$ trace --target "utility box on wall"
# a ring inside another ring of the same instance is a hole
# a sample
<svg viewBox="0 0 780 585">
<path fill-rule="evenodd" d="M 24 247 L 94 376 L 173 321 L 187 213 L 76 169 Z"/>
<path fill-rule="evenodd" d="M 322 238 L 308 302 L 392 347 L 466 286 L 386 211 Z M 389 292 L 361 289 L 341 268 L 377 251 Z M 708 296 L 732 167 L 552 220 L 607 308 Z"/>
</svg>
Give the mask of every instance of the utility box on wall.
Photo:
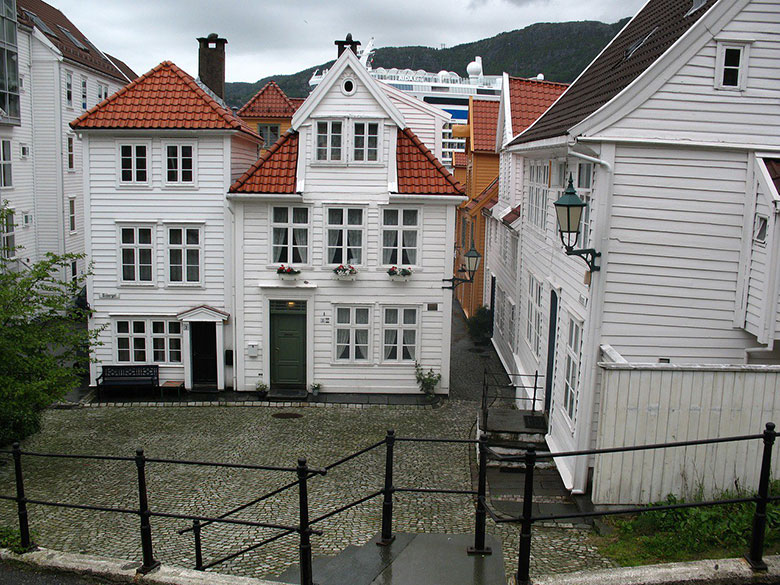
<svg viewBox="0 0 780 585">
<path fill-rule="evenodd" d="M 251 341 L 247 343 L 247 353 L 248 357 L 253 358 L 258 357 L 259 351 L 259 343 L 257 342 Z"/>
</svg>

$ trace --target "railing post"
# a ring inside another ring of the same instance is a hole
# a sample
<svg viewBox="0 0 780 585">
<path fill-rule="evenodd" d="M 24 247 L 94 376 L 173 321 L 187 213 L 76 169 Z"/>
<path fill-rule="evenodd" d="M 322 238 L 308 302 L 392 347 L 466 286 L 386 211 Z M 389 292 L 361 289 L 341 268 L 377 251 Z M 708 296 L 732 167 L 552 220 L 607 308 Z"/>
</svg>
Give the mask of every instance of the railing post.
<svg viewBox="0 0 780 585">
<path fill-rule="evenodd" d="M 387 431 L 385 442 L 386 446 L 385 477 L 383 492 L 381 539 L 376 543 L 381 546 L 386 546 L 391 544 L 395 539 L 392 530 L 393 508 L 393 496 L 394 490 L 393 481 L 394 451 L 395 433 L 393 429 Z"/>
<path fill-rule="evenodd" d="M 480 435 L 478 444 L 479 456 L 478 488 L 477 503 L 475 517 L 475 535 L 474 546 L 467 549 L 468 554 L 492 554 L 491 548 L 485 546 L 486 532 L 486 483 L 487 461 L 487 436 L 483 431 Z"/>
<path fill-rule="evenodd" d="M 539 373 L 538 375 L 538 370 L 536 370 L 534 376 L 533 402 L 532 410 L 536 413 L 537 391 L 538 379 Z"/>
<path fill-rule="evenodd" d="M 516 585 L 530 585 L 530 558 L 531 554 L 533 487 L 533 478 L 536 459 L 536 452 L 533 447 L 526 450 L 525 461 L 525 475 L 521 532 L 519 544 L 518 572 L 516 580 Z"/>
<path fill-rule="evenodd" d="M 194 537 L 195 547 L 195 570 L 203 571 L 202 549 L 201 540 L 201 526 L 199 520 L 194 519 L 192 528 Z"/>
<path fill-rule="evenodd" d="M 17 505 L 21 546 L 26 550 L 31 547 L 31 543 L 28 520 L 27 501 L 25 496 L 21 460 L 21 451 L 19 442 L 15 442 L 12 446 L 12 452 L 14 463 L 17 498 Z"/>
<path fill-rule="evenodd" d="M 309 471 L 306 458 L 298 458 L 297 473 L 299 485 L 299 508 L 300 524 L 298 530 L 300 536 L 299 553 L 300 575 L 300 585 L 313 585 L 312 564 L 312 553 L 310 537 L 307 480 Z"/>
<path fill-rule="evenodd" d="M 154 559 L 152 543 L 150 520 L 151 515 L 148 504 L 147 491 L 145 472 L 145 466 L 146 460 L 143 449 L 137 449 L 135 458 L 138 474 L 139 502 L 139 509 L 141 540 L 143 559 L 143 564 L 136 572 L 140 574 L 146 574 L 158 567 L 161 563 Z"/>
<path fill-rule="evenodd" d="M 756 499 L 756 509 L 754 514 L 750 549 L 746 559 L 754 571 L 767 571 L 767 566 L 763 559 L 763 551 L 767 518 L 766 514 L 769 497 L 769 491 L 772 451 L 775 440 L 775 423 L 768 422 L 763 433 L 763 455 L 759 478 L 758 493 Z"/>
<path fill-rule="evenodd" d="M 482 419 L 481 423 L 482 429 L 486 431 L 487 425 L 487 393 L 488 385 L 487 368 L 483 368 L 483 382 L 481 402 L 481 412 Z"/>
</svg>

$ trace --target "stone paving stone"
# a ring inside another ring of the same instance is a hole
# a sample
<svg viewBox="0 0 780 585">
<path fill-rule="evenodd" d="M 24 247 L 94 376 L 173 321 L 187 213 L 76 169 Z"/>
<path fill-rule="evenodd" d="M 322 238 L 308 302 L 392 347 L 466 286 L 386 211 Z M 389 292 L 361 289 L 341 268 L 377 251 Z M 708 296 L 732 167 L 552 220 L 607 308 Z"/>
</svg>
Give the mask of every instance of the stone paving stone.
<svg viewBox="0 0 780 585">
<path fill-rule="evenodd" d="M 310 465 L 321 467 L 382 439 L 390 427 L 400 436 L 467 438 L 473 431 L 477 405 L 472 402 L 448 401 L 436 409 L 363 405 L 361 409 L 328 404 L 328 408 L 289 408 L 302 416 L 293 420 L 273 418 L 279 407 L 238 406 L 234 408 L 207 407 L 178 409 L 131 406 L 46 411 L 41 432 L 25 441 L 22 449 L 40 452 L 134 456 L 136 447 L 144 447 L 147 457 L 258 464 L 294 467 L 299 456 L 307 456 Z M 151 510 L 214 516 L 295 479 L 292 473 L 148 463 L 146 467 Z M 137 476 L 134 462 L 56 459 L 23 457 L 27 498 L 128 508 L 137 507 Z M 138 518 L 134 515 L 76 510 L 30 505 L 30 524 L 37 541 L 48 548 L 138 560 L 141 556 Z M 395 486 L 472 489 L 473 448 L 468 445 L 396 443 Z M 401 532 L 472 533 L 475 507 L 470 496 L 398 493 L 395 498 L 394 530 Z M 311 519 L 382 488 L 385 450 L 382 446 L 310 481 Z M 611 566 L 588 542 L 586 530 L 539 528 L 534 530 L 532 571 L 541 574 Z M 325 534 L 312 537 L 314 555 L 334 555 L 350 544 L 363 544 L 380 530 L 381 498 L 377 498 L 318 524 Z M 297 561 L 297 537 L 292 535 L 215 567 L 218 572 L 257 577 L 278 574 Z M 176 531 L 190 525 L 184 520 L 151 518 L 155 555 L 166 563 L 194 567 L 193 534 L 178 535 Z M 277 533 L 273 530 L 215 523 L 203 529 L 203 550 L 206 563 Z M 232 516 L 237 519 L 297 525 L 297 489 L 291 489 Z M 503 542 L 507 574 L 516 570 L 519 526 L 488 522 L 488 530 Z M 14 494 L 13 470 L 7 456 L 0 456 L 0 494 Z M 0 525 L 15 526 L 17 521 L 13 502 L 0 501 Z"/>
</svg>

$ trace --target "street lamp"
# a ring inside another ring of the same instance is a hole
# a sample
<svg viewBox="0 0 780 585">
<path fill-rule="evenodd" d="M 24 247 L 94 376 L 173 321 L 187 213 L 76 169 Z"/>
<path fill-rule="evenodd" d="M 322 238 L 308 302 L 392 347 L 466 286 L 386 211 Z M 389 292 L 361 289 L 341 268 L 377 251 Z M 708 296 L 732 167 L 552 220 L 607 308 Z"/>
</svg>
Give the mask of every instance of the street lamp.
<svg viewBox="0 0 780 585">
<path fill-rule="evenodd" d="M 583 210 L 587 204 L 579 198 L 573 185 L 573 179 L 570 173 L 569 183 L 563 195 L 554 203 L 561 241 L 565 248 L 565 253 L 582 257 L 591 272 L 599 271 L 600 267 L 595 264 L 595 259 L 602 255 L 593 248 L 583 249 L 574 249 L 578 241 Z"/>
<path fill-rule="evenodd" d="M 464 254 L 464 263 L 458 271 L 460 273 L 465 273 L 468 275 L 467 279 L 456 277 L 448 279 L 442 279 L 443 282 L 450 282 L 451 286 L 444 286 L 443 288 L 452 290 L 458 285 L 464 283 L 473 283 L 475 274 L 478 269 L 482 256 L 476 249 L 472 238 L 470 250 Z"/>
</svg>

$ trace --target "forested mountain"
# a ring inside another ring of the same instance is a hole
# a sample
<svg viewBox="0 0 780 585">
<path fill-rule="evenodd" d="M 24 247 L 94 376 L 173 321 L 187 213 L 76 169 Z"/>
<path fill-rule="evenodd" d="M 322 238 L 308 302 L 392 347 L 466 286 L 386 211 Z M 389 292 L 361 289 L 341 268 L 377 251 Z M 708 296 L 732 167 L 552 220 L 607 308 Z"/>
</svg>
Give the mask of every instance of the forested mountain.
<svg viewBox="0 0 780 585">
<path fill-rule="evenodd" d="M 483 59 L 484 74 L 491 75 L 506 72 L 511 75 L 530 77 L 542 72 L 549 81 L 571 82 L 621 29 L 629 19 L 624 19 L 616 23 L 608 24 L 592 21 L 534 24 L 523 29 L 499 34 L 490 38 L 442 49 L 419 46 L 376 48 L 373 60 L 373 67 L 422 69 L 432 72 L 443 70 L 454 71 L 464 77 L 467 64 L 479 54 Z M 268 76 L 253 83 L 235 82 L 226 84 L 226 100 L 232 106 L 240 107 L 272 78 L 290 97 L 306 97 L 311 90 L 308 81 L 315 70 L 331 67 L 332 61 L 293 74 Z"/>
</svg>

